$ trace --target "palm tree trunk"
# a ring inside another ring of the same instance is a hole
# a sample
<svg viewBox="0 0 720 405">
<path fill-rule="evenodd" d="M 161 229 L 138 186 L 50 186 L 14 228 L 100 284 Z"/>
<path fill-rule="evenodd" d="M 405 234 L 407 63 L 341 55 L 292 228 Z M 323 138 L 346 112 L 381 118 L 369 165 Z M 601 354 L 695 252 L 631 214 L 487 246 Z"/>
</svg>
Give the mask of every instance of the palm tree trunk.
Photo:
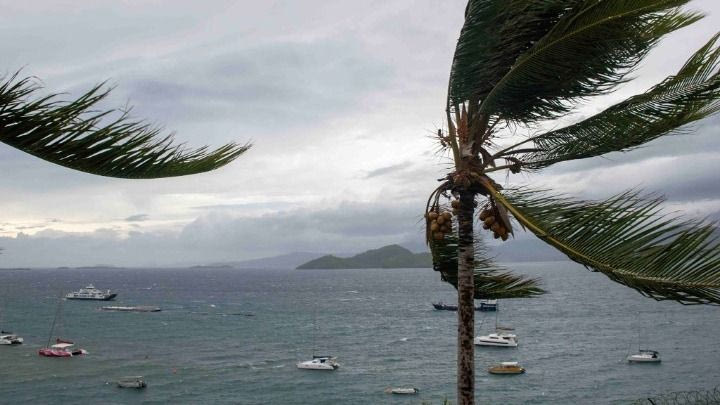
<svg viewBox="0 0 720 405">
<path fill-rule="evenodd" d="M 457 377 L 457 401 L 459 405 L 474 405 L 474 384 L 475 380 L 474 371 L 474 283 L 473 279 L 474 261 L 473 220 L 475 194 L 468 191 L 460 191 L 460 206 L 458 216 L 458 233 L 459 237 L 458 250 L 458 283 L 457 288 L 458 292 Z"/>
</svg>

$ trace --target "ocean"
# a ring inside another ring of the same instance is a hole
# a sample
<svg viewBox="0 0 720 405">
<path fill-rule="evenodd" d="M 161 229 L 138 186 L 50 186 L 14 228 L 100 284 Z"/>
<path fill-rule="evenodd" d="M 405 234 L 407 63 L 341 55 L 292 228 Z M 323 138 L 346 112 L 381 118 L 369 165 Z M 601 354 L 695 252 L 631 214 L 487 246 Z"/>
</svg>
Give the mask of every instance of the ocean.
<svg viewBox="0 0 720 405">
<path fill-rule="evenodd" d="M 438 404 L 455 398 L 456 313 L 432 309 L 431 301 L 454 302 L 455 289 L 439 280 L 439 275 L 428 269 L 314 270 L 239 270 L 223 268 L 161 269 L 71 269 L 0 270 L 0 327 L 25 337 L 25 345 L 0 346 L 0 404 L 56 404 L 79 403 L 126 404 Z M 670 391 L 708 389 L 720 384 L 720 308 L 654 301 L 570 262 L 510 264 L 519 273 L 542 277 L 549 293 L 537 299 L 500 300 L 498 324 L 514 327 L 520 342 L 518 349 L 476 348 L 477 403 L 510 404 L 571 404 L 622 403 Z M 61 334 L 89 352 L 87 356 L 64 359 L 39 357 L 36 351 L 45 345 L 61 292 L 75 291 L 88 283 L 120 294 L 112 304 L 94 301 L 63 301 Z M 299 370 L 294 364 L 312 357 L 313 353 L 336 355 L 341 368 L 334 372 Z M 631 365 L 623 361 L 629 351 L 637 350 L 638 344 L 661 351 L 662 364 Z M 518 360 L 528 371 L 520 376 L 492 376 L 485 371 L 492 363 Z M 105 312 L 98 309 L 104 305 L 159 305 L 164 311 L 156 313 Z M 119 389 L 109 382 L 126 375 L 144 375 L 149 387 L 144 390 Z M 496 313 L 477 313 L 476 333 L 488 334 L 495 325 Z M 419 396 L 393 396 L 383 392 L 387 386 L 420 388 Z"/>
</svg>

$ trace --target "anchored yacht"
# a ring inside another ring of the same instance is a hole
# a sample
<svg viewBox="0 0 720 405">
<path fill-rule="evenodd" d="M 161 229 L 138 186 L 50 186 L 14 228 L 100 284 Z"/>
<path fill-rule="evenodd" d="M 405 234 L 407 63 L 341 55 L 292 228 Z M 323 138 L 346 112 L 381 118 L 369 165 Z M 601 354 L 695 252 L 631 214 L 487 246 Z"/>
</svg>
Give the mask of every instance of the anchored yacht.
<svg viewBox="0 0 720 405">
<path fill-rule="evenodd" d="M 657 351 L 644 349 L 640 349 L 638 353 L 627 356 L 627 361 L 631 363 L 657 363 L 661 362 L 660 354 Z"/>
<path fill-rule="evenodd" d="M 518 347 L 518 340 L 516 335 L 514 334 L 503 332 L 498 332 L 496 333 L 492 333 L 488 335 L 483 336 L 479 336 L 474 339 L 474 344 L 480 346 L 508 347 Z"/>
<path fill-rule="evenodd" d="M 336 358 L 331 356 L 313 356 L 312 360 L 297 363 L 297 368 L 301 369 L 322 370 L 327 370 L 331 371 L 340 367 L 336 362 Z"/>
<path fill-rule="evenodd" d="M 65 296 L 66 299 L 81 300 L 98 300 L 107 301 L 112 300 L 118 295 L 112 292 L 111 294 L 111 290 L 107 290 L 104 292 L 96 288 L 91 283 L 87 286 L 77 291 L 69 293 Z"/>
<path fill-rule="evenodd" d="M 12 332 L 1 331 L 0 338 L 0 345 L 13 345 L 22 344 L 24 340 L 23 338 L 11 333 Z"/>
</svg>

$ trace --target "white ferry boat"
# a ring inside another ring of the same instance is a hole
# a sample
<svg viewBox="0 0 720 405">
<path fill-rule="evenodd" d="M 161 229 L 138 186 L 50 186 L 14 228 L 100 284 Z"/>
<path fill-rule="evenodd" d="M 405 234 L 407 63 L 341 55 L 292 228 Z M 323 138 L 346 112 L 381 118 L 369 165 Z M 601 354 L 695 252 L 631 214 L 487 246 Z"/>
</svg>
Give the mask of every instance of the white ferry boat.
<svg viewBox="0 0 720 405">
<path fill-rule="evenodd" d="M 96 288 L 91 284 L 87 286 L 77 291 L 69 293 L 65 296 L 66 299 L 81 300 L 98 300 L 107 301 L 112 300 L 118 295 L 108 290 L 104 292 Z"/>
</svg>

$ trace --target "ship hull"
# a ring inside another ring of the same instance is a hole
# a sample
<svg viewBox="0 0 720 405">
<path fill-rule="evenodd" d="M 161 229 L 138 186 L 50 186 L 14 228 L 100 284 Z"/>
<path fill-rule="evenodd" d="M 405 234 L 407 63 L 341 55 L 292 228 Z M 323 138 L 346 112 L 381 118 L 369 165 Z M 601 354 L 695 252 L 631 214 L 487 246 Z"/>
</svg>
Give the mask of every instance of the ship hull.
<svg viewBox="0 0 720 405">
<path fill-rule="evenodd" d="M 71 300 L 82 300 L 103 301 L 110 301 L 115 299 L 117 295 L 118 294 L 111 294 L 109 295 L 101 298 L 87 297 L 66 297 L 66 299 Z"/>
</svg>

